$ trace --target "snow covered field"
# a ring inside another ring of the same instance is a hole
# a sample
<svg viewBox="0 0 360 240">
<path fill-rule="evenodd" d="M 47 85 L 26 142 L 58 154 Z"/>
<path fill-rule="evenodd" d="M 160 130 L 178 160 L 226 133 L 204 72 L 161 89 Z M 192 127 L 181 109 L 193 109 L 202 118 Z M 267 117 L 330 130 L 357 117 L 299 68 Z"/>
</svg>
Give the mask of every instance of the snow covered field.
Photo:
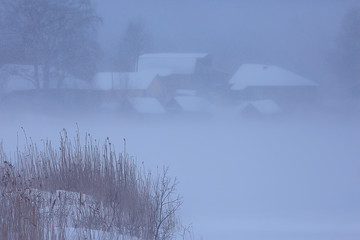
<svg viewBox="0 0 360 240">
<path fill-rule="evenodd" d="M 67 117 L 62 119 L 42 116 L 23 116 L 14 118 L 0 118 L 0 136 L 7 152 L 16 150 L 17 132 L 19 133 L 20 147 L 22 139 L 21 127 L 25 128 L 28 136 L 40 144 L 42 139 L 48 137 L 56 145 L 61 128 L 67 128 L 69 135 L 75 136 L 77 122 L 82 134 L 88 132 L 101 141 L 109 136 L 118 151 L 122 151 L 123 138 L 127 139 L 127 151 L 131 154 L 137 156 L 139 162 L 144 162 L 145 166 L 154 170 L 156 166 L 169 165 L 171 176 L 176 176 L 180 180 L 179 193 L 185 198 L 181 213 L 184 224 L 192 223 L 197 239 L 201 237 L 206 240 L 218 239 L 277 240 L 345 240 L 360 239 L 360 120 L 352 117 L 331 117 L 327 116 L 307 118 L 290 117 L 271 121 L 217 120 L 199 121 L 181 120 L 121 121 L 113 117 L 95 117 L 84 119 Z"/>
</svg>

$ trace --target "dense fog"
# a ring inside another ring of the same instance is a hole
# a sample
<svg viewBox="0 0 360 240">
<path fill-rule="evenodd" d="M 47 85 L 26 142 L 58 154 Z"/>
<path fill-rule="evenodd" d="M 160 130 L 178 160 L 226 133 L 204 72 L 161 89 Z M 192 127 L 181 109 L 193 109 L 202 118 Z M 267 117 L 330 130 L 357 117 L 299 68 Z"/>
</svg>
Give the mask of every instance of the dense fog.
<svg viewBox="0 0 360 240">
<path fill-rule="evenodd" d="M 360 238 L 360 53 L 360 3 L 354 0 L 308 1 L 193 0 L 177 1 L 153 0 L 97 0 L 89 1 L 67 0 L 62 3 L 48 0 L 0 0 L 0 140 L 6 153 L 13 156 L 16 151 L 24 147 L 26 135 L 40 147 L 47 138 L 58 148 L 59 133 L 65 128 L 72 139 L 79 128 L 81 139 L 88 133 L 101 142 L 108 137 L 119 153 L 123 152 L 126 138 L 126 151 L 135 157 L 138 163 L 155 172 L 163 166 L 169 166 L 169 174 L 179 180 L 178 192 L 184 199 L 179 213 L 182 225 L 192 227 L 185 239 L 324 240 L 351 240 Z"/>
<path fill-rule="evenodd" d="M 5 149 L 9 151 L 16 149 L 17 140 L 16 133 L 19 133 L 19 144 L 21 149 L 24 142 L 21 126 L 25 127 L 27 135 L 40 144 L 44 137 L 50 138 L 57 147 L 60 129 L 66 127 L 70 136 L 75 136 L 75 121 L 79 124 L 81 133 L 89 132 L 100 140 L 109 136 L 118 151 L 123 151 L 123 138 L 127 138 L 127 151 L 136 156 L 139 162 L 144 162 L 145 166 L 153 170 L 164 165 L 169 166 L 171 175 L 180 179 L 179 192 L 183 197 L 184 202 L 181 212 L 182 221 L 193 226 L 196 239 L 268 239 L 358 239 L 359 235 L 360 194 L 357 190 L 360 179 L 359 171 L 360 167 L 359 159 L 360 153 L 358 146 L 360 128 L 358 119 L 330 118 L 293 118 L 272 122 L 226 121 L 168 121 L 124 122 L 113 118 L 69 119 L 35 116 L 26 116 L 22 119 L 3 122 L 0 129 Z"/>
<path fill-rule="evenodd" d="M 108 57 L 116 58 L 114 48 L 118 47 L 118 42 L 129 21 L 143 21 L 147 31 L 153 52 L 209 52 L 215 55 L 216 66 L 232 73 L 243 63 L 278 64 L 312 79 L 328 81 L 331 76 L 329 62 L 336 47 L 336 39 L 341 27 L 341 22 L 347 11 L 359 5 L 358 1 L 284 1 L 278 0 L 264 1 L 260 0 L 252 1 L 234 1 L 230 0 L 220 1 L 214 0 L 180 1 L 113 1 L 98 1 L 99 13 L 104 13 L 104 26 L 100 31 L 99 40 L 105 44 L 104 52 Z"/>
</svg>

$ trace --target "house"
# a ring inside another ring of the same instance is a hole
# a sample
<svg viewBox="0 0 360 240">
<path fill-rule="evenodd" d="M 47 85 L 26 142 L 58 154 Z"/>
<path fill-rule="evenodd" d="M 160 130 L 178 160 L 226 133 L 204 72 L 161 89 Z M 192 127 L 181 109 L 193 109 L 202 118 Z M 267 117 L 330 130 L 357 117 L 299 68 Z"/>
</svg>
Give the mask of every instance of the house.
<svg viewBox="0 0 360 240">
<path fill-rule="evenodd" d="M 130 112 L 134 109 L 129 102 L 127 98 L 154 98 L 161 99 L 168 98 L 166 89 L 159 80 L 159 77 L 167 74 L 167 71 L 156 71 L 149 70 L 141 72 L 100 72 L 96 74 L 93 83 L 93 89 L 101 95 L 101 108 L 113 111 Z"/>
<path fill-rule="evenodd" d="M 318 84 L 294 73 L 276 66 L 252 64 L 243 64 L 230 80 L 231 90 L 233 96 L 237 99 L 245 101 L 253 101 L 258 100 L 271 99 L 282 106 L 289 108 L 293 107 L 296 105 L 314 103 L 316 99 Z"/>
<path fill-rule="evenodd" d="M 155 53 L 153 54 L 144 54 L 140 56 L 138 62 L 137 71 L 139 72 L 156 69 L 165 69 L 170 71 L 170 74 L 181 75 L 191 75 L 208 71 L 211 66 L 212 62 L 210 55 L 205 53 Z"/>
<path fill-rule="evenodd" d="M 167 71 L 168 75 L 164 75 L 159 79 L 167 89 L 167 90 L 173 94 L 177 89 L 198 88 L 202 86 L 212 73 L 212 59 L 210 55 L 206 53 L 155 53 L 153 54 L 146 54 L 139 56 L 137 70 L 139 72 L 151 70 L 156 71 Z"/>
<path fill-rule="evenodd" d="M 251 117 L 258 116 L 264 116 L 277 115 L 281 113 L 282 111 L 281 107 L 272 100 L 266 99 L 267 100 L 251 101 L 241 103 L 237 109 L 237 112 L 243 116 L 253 116 Z"/>
<path fill-rule="evenodd" d="M 93 85 L 95 90 L 110 91 L 116 92 L 116 94 L 125 97 L 156 97 L 160 98 L 166 94 L 165 88 L 164 88 L 158 78 L 165 75 L 169 72 L 165 71 L 158 71 L 148 70 L 141 72 L 103 72 L 97 73 L 94 79 Z"/>
</svg>

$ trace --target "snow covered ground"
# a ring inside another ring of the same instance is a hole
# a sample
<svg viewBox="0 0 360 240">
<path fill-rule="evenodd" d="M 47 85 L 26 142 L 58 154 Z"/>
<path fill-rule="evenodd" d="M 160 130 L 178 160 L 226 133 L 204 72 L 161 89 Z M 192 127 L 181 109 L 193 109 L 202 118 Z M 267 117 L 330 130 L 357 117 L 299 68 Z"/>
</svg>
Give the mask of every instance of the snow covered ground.
<svg viewBox="0 0 360 240">
<path fill-rule="evenodd" d="M 35 142 L 40 143 L 42 139 L 47 137 L 57 143 L 59 134 L 62 128 L 67 128 L 69 135 L 75 136 L 77 122 L 82 133 L 88 132 L 101 141 L 109 136 L 119 151 L 122 151 L 123 138 L 127 139 L 127 152 L 137 156 L 139 162 L 144 162 L 145 166 L 154 170 L 159 166 L 166 165 L 170 166 L 170 175 L 177 176 L 180 182 L 179 192 L 184 198 L 184 204 L 181 212 L 184 223 L 193 225 L 196 236 L 205 240 L 220 239 L 277 240 L 345 240 L 360 239 L 360 120 L 353 117 L 331 117 L 327 116 L 307 118 L 291 117 L 269 121 L 219 120 L 202 121 L 178 120 L 125 121 L 112 117 L 95 117 L 83 119 L 67 116 L 60 118 L 44 116 L 20 116 L 12 119 L 8 116 L 0 118 L 0 135 L 6 151 L 15 151 L 18 133 L 21 148 L 22 140 L 21 126 L 25 128 L 28 136 L 32 137 Z"/>
</svg>

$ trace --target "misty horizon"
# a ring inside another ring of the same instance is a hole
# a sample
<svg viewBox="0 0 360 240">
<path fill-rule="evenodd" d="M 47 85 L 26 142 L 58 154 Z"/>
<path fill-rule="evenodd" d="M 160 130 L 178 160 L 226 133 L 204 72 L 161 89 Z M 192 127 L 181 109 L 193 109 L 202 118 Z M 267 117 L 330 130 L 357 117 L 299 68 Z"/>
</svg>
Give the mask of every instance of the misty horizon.
<svg viewBox="0 0 360 240">
<path fill-rule="evenodd" d="M 286 68 L 317 82 L 325 82 L 332 81 L 330 59 L 336 50 L 336 43 L 342 21 L 347 11 L 360 6 L 356 1 L 300 1 L 182 1 L 181 3 L 173 1 L 127 1 L 118 2 L 102 1 L 96 3 L 99 15 L 103 17 L 103 23 L 99 29 L 99 40 L 104 50 L 104 61 L 109 62 L 115 61 L 116 56 L 119 42 L 128 22 L 136 20 L 143 21 L 152 46 L 150 52 L 204 52 L 214 55 L 214 65 L 220 69 L 233 74 L 243 63 L 254 63 L 276 65 Z"/>
<path fill-rule="evenodd" d="M 32 229 L 42 236 L 63 231 L 77 230 L 81 233 L 114 234 L 122 239 L 187 240 L 243 239 L 250 240 L 360 240 L 360 68 L 360 0 L 182 0 L 0 0 L 0 176 L 0 222 L 6 222 L 0 229 L 0 239 L 25 234 L 31 237 Z M 50 226 L 46 209 L 58 209 L 60 193 L 75 196 L 74 203 L 61 205 L 75 211 L 75 222 L 69 211 L 61 213 L 62 224 L 58 228 L 55 211 Z M 16 180 L 23 192 L 16 190 L 8 173 L 12 171 L 14 179 L 18 178 L 14 169 L 20 165 L 19 172 L 25 184 Z M 160 196 L 176 196 L 167 199 L 165 212 L 171 213 L 164 226 Z M 21 214 L 24 208 L 28 214 L 36 213 L 36 226 Z M 23 197 L 23 193 L 40 200 L 48 205 L 39 205 Z M 95 206 L 106 206 L 90 208 L 83 204 L 83 194 Z M 132 172 L 133 185 L 127 185 L 127 174 Z M 18 222 L 5 217 L 15 216 L 11 210 L 17 210 Z M 159 182 L 159 169 L 167 169 L 163 178 Z M 159 194 L 162 187 L 171 191 L 170 195 Z M 17 198 L 26 208 L 14 207 Z M 116 165 L 117 152 L 124 165 Z M 85 215 L 81 209 L 91 209 Z M 49 171 L 54 179 L 48 180 Z"/>
</svg>

